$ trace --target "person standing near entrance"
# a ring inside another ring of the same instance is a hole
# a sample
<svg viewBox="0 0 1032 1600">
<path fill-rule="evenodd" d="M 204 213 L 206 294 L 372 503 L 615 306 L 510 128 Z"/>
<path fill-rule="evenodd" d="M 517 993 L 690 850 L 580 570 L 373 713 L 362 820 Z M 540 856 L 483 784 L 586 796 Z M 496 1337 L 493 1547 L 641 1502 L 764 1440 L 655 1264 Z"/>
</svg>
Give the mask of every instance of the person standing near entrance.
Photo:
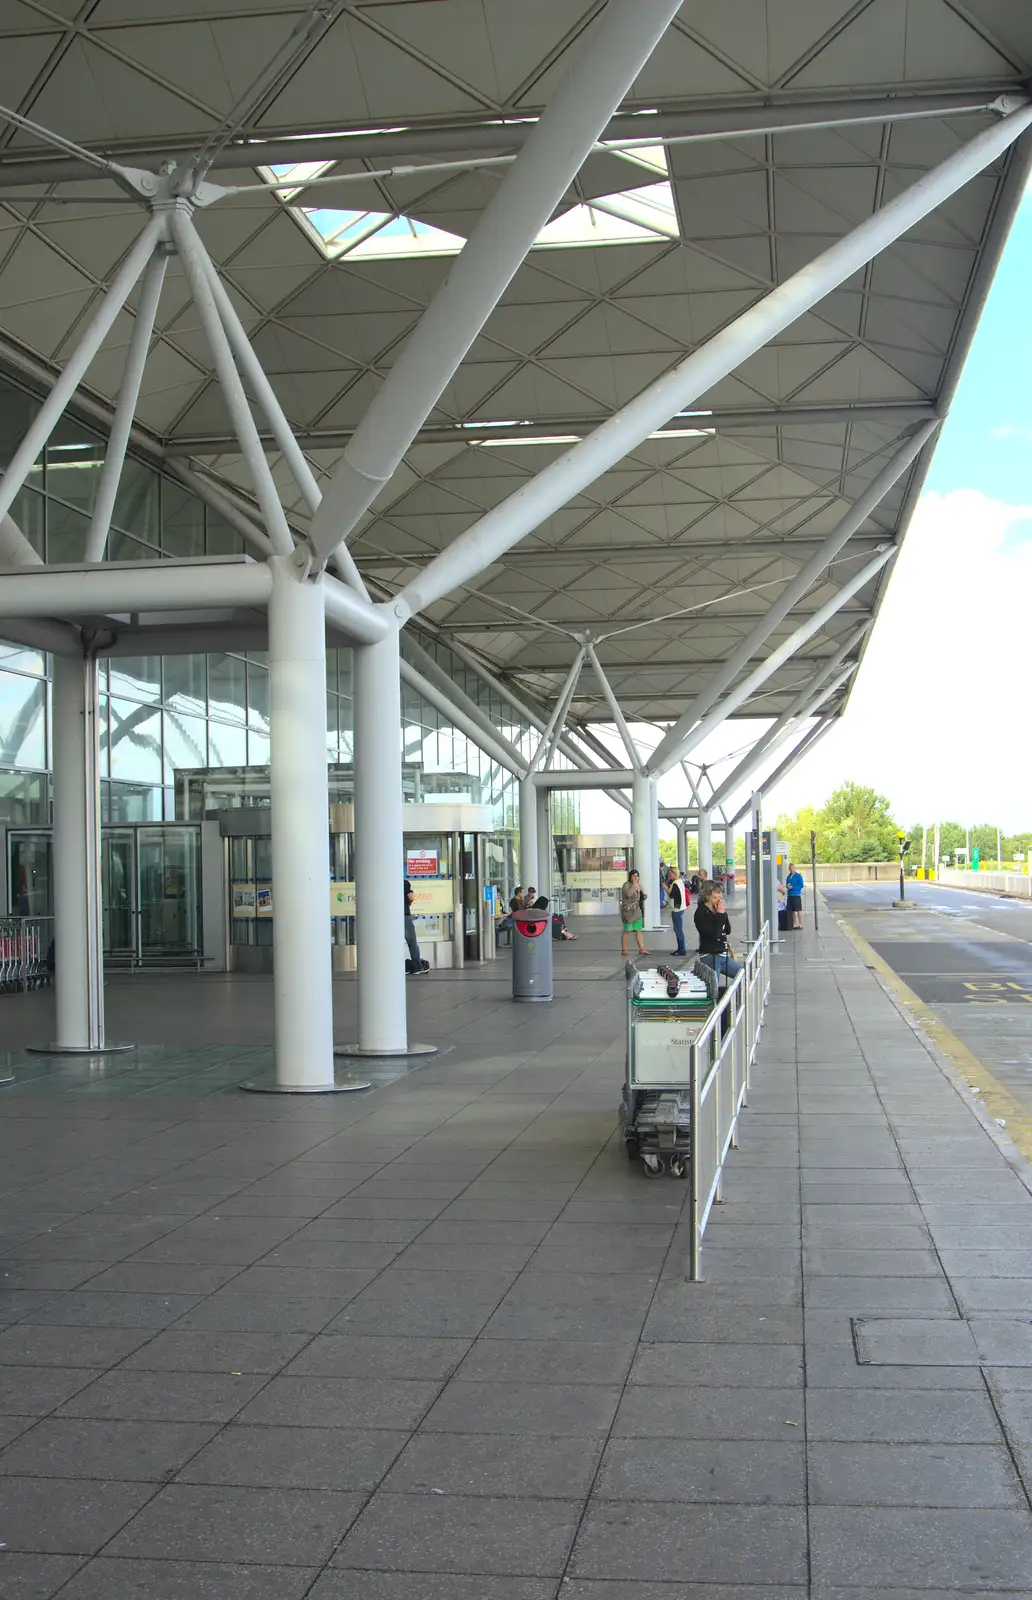
<svg viewBox="0 0 1032 1600">
<path fill-rule="evenodd" d="M 406 962 L 406 972 L 410 975 L 423 975 L 430 970 L 430 963 L 422 959 L 411 910 L 415 897 L 410 881 L 406 878 L 404 882 L 404 916 L 405 938 L 409 953 L 409 958 Z"/>
<path fill-rule="evenodd" d="M 801 931 L 803 923 L 803 895 L 805 884 L 803 876 L 794 864 L 790 862 L 788 876 L 786 880 L 787 904 L 792 929 Z"/>
<path fill-rule="evenodd" d="M 649 953 L 644 944 L 643 936 L 644 920 L 644 903 L 647 897 L 646 891 L 641 888 L 638 870 L 632 869 L 621 889 L 620 902 L 620 912 L 623 930 L 621 948 L 621 953 L 625 958 L 628 954 L 628 935 L 633 932 L 636 938 L 638 954 L 645 955 Z"/>
<path fill-rule="evenodd" d="M 687 953 L 683 926 L 686 901 L 684 887 L 678 868 L 672 866 L 668 873 L 666 891 L 671 907 L 672 925 L 676 942 L 676 954 L 684 957 Z"/>
</svg>

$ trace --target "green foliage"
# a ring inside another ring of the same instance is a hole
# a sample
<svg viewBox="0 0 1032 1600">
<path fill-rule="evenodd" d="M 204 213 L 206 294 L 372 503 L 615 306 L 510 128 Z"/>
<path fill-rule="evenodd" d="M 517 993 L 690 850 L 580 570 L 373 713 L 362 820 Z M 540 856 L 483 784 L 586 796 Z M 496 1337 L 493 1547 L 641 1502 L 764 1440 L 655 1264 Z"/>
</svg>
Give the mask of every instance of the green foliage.
<svg viewBox="0 0 1032 1600">
<path fill-rule="evenodd" d="M 819 862 L 890 861 L 898 857 L 897 823 L 892 815 L 888 799 L 869 786 L 847 781 L 836 787 L 822 808 L 804 807 L 794 816 L 781 815 L 775 823 L 779 836 L 788 841 L 789 853 L 793 860 L 804 863 L 810 860 L 810 832 L 816 833 L 816 858 Z"/>
</svg>

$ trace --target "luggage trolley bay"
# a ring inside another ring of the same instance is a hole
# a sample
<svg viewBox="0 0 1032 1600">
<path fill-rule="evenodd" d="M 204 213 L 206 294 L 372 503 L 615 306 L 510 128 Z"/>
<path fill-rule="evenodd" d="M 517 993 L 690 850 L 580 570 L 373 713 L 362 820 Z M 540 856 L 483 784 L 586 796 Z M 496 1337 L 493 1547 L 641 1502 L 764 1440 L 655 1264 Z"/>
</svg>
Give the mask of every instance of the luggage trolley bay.
<svg viewBox="0 0 1032 1600">
<path fill-rule="evenodd" d="M 641 1159 L 646 1177 L 657 1177 L 665 1171 L 682 1180 L 688 1176 L 691 1140 L 691 1081 L 692 1047 L 714 1011 L 715 986 L 687 969 L 662 966 L 639 969 L 628 963 L 627 1051 L 625 1082 L 619 1116 L 629 1160 Z"/>
</svg>

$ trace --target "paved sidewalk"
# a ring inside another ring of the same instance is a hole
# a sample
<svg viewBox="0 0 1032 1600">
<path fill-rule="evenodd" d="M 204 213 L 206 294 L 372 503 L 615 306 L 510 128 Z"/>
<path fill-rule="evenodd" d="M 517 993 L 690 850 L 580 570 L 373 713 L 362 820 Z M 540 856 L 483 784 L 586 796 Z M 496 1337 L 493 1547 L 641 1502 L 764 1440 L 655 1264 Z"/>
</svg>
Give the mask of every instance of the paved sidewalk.
<svg viewBox="0 0 1032 1600">
<path fill-rule="evenodd" d="M 1024 1179 L 831 921 L 782 945 L 749 1108 L 703 1253 L 704 1283 L 686 1284 L 682 1185 L 643 1179 L 614 1136 L 623 1057 L 623 986 L 611 928 L 582 923 L 579 943 L 557 950 L 559 1005 L 513 1007 L 504 963 L 411 986 L 416 1032 L 447 1047 L 434 1062 L 363 1097 L 304 1102 L 240 1096 L 224 1049 L 155 1051 L 108 1078 L 80 1064 L 48 1072 L 15 1055 L 19 1084 L 0 1098 L 4 1214 L 0 1242 L 0 1597 L 22 1600 L 560 1600 L 941 1600 L 971 1593 L 1027 1600 L 1032 1584 L 1032 1197 Z M 202 980 L 180 979 L 162 989 L 178 1016 Z"/>
</svg>

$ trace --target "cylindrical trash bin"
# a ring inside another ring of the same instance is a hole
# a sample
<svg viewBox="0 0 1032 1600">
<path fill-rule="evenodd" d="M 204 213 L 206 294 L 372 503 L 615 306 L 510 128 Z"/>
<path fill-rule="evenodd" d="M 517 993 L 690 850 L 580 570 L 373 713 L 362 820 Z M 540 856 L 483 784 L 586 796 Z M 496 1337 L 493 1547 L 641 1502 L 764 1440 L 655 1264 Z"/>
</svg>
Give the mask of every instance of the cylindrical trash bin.
<svg viewBox="0 0 1032 1600">
<path fill-rule="evenodd" d="M 514 913 L 513 965 L 512 970 L 514 1001 L 551 1001 L 553 997 L 553 966 L 550 910 L 530 910 Z"/>
</svg>

